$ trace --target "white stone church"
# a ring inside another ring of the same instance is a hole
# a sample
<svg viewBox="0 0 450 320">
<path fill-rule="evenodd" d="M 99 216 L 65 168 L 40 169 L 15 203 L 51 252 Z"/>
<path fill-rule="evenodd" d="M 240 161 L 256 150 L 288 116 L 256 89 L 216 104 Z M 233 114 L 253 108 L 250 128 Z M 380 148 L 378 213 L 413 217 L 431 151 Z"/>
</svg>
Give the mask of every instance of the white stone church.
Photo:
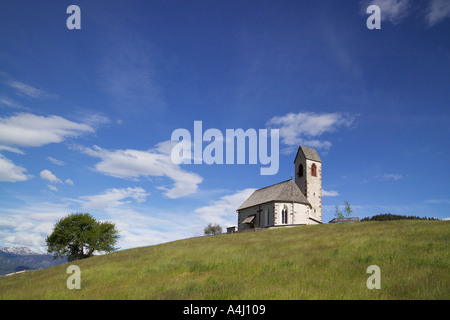
<svg viewBox="0 0 450 320">
<path fill-rule="evenodd" d="M 270 228 L 274 227 L 318 224 L 322 224 L 322 189 L 321 160 L 316 150 L 305 146 L 300 146 L 296 155 L 294 163 L 295 167 L 295 183 L 292 179 L 263 188 L 257 190 L 237 209 L 238 215 L 238 231 L 243 231 L 247 229 Z"/>
</svg>

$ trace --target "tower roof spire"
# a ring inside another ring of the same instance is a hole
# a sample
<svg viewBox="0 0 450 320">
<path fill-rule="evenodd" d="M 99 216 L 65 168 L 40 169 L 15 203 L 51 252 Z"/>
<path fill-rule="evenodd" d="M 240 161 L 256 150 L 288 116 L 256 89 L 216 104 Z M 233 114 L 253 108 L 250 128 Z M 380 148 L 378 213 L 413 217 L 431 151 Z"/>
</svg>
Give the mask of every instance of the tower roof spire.
<svg viewBox="0 0 450 320">
<path fill-rule="evenodd" d="M 316 150 L 315 149 L 304 146 L 299 146 L 296 156 L 294 160 L 295 163 L 295 159 L 297 159 L 299 152 L 302 152 L 305 158 L 309 160 L 318 161 L 316 162 L 321 162 L 321 160 Z"/>
</svg>

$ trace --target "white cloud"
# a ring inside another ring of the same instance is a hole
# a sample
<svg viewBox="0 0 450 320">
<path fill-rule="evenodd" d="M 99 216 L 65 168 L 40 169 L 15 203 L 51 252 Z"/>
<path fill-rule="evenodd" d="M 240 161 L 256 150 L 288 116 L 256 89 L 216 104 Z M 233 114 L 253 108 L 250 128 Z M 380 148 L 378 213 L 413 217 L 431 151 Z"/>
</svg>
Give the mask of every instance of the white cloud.
<svg viewBox="0 0 450 320">
<path fill-rule="evenodd" d="M 44 245 L 45 241 L 43 243 L 43 239 L 41 235 L 34 233 L 28 233 L 21 232 L 23 233 L 19 233 L 11 234 L 9 235 L 4 237 L 4 241 L 11 244 L 30 247 L 41 247 Z"/>
<path fill-rule="evenodd" d="M 55 115 L 46 117 L 27 113 L 21 113 L 19 114 L 5 118 L 0 118 L 0 144 L 8 145 L 29 146 L 36 147 L 51 143 L 56 143 L 61 142 L 67 138 L 80 136 L 81 134 L 95 132 L 91 126 L 81 123 L 76 123 Z"/>
<path fill-rule="evenodd" d="M 23 222 L 19 222 L 16 226 L 15 224 L 14 230 L 17 232 L 24 231 L 26 231 L 32 228 L 35 225 L 32 222 L 28 221 L 21 221 Z"/>
<path fill-rule="evenodd" d="M 140 203 L 144 202 L 146 197 L 149 195 L 144 189 L 139 187 L 133 188 L 128 187 L 119 189 L 113 188 L 107 190 L 101 194 L 97 195 L 86 196 L 82 196 L 79 198 L 87 201 L 83 205 L 85 209 L 104 209 L 112 207 L 117 207 L 130 202 L 121 201 L 130 197 Z"/>
<path fill-rule="evenodd" d="M 57 165 L 61 166 L 65 165 L 65 162 L 58 160 L 52 157 L 47 157 L 47 161 L 48 160 L 53 163 Z"/>
<path fill-rule="evenodd" d="M 339 196 L 339 192 L 334 190 L 324 190 L 323 188 L 322 192 L 322 196 L 331 196 L 329 197 L 335 196 Z"/>
<path fill-rule="evenodd" d="M 10 160 L 6 158 L 0 154 L 0 181 L 5 182 L 12 182 L 23 181 L 28 180 L 29 177 L 26 173 L 27 170 L 24 168 L 16 165 Z"/>
<path fill-rule="evenodd" d="M 17 148 L 13 147 L 6 146 L 0 145 L 0 151 L 2 150 L 15 153 L 20 154 L 25 154 L 24 152 Z"/>
<path fill-rule="evenodd" d="M 236 211 L 247 199 L 256 189 L 250 188 L 235 192 L 234 194 L 222 196 L 219 200 L 212 201 L 209 205 L 198 208 L 193 211 L 198 214 L 201 219 L 205 224 L 210 223 L 218 223 L 224 228 L 238 224 L 237 223 L 237 215 Z"/>
<path fill-rule="evenodd" d="M 401 174 L 386 173 L 386 174 L 377 175 L 376 177 L 381 179 L 384 180 L 395 180 L 393 181 L 399 180 L 403 178 L 403 175 Z"/>
<path fill-rule="evenodd" d="M 446 0 L 431 0 L 429 6 L 426 11 L 425 18 L 430 27 L 433 26 L 438 23 L 447 18 L 450 18 L 450 1 Z"/>
<path fill-rule="evenodd" d="M 166 176 L 174 181 L 173 186 L 169 188 L 160 185 L 159 189 L 164 190 L 167 197 L 172 198 L 179 198 L 196 192 L 203 179 L 197 174 L 183 170 L 177 165 L 173 164 L 168 148 L 158 148 L 145 151 L 129 149 L 123 150 L 115 150 L 111 151 L 95 146 L 92 148 L 84 148 L 83 151 L 87 154 L 103 160 L 95 165 L 96 171 L 113 177 L 136 180 L 141 177 L 159 177 Z"/>
<path fill-rule="evenodd" d="M 287 115 L 274 117 L 268 121 L 268 126 L 280 129 L 281 142 L 286 145 L 292 147 L 288 151 L 292 151 L 300 145 L 304 145 L 325 150 L 331 148 L 331 142 L 317 139 L 315 137 L 321 136 L 322 134 L 336 131 L 340 127 L 349 127 L 353 124 L 355 117 L 349 115 L 336 112 L 334 113 L 326 113 L 318 114 L 310 112 L 302 112 L 298 113 L 288 113 Z"/>
<path fill-rule="evenodd" d="M 45 223 L 41 223 L 37 225 L 33 225 L 33 229 L 31 229 L 31 232 L 42 234 L 50 235 L 52 233 L 54 226 L 55 223 L 49 222 Z"/>
<path fill-rule="evenodd" d="M 34 203 L 25 205 L 21 208 L 7 209 L 9 208 L 2 208 L 0 214 L 0 241 L 8 245 L 28 246 L 40 252 L 46 252 L 46 246 L 45 239 L 52 231 L 54 224 L 63 217 L 68 215 L 71 211 L 67 208 L 59 205 L 46 203 Z"/>
<path fill-rule="evenodd" d="M 49 189 L 56 192 L 57 191 L 59 190 L 54 186 L 52 185 L 47 185 Z"/>
<path fill-rule="evenodd" d="M 73 186 L 74 184 L 72 180 L 71 179 L 67 179 L 66 178 L 65 183 L 70 185 Z"/>
<path fill-rule="evenodd" d="M 38 147 L 50 143 L 56 143 L 64 141 L 67 137 L 77 137 L 85 133 L 90 133 L 94 132 L 94 128 L 86 124 L 73 122 L 58 116 L 47 116 L 49 117 L 40 116 L 29 113 L 20 113 L 13 116 L 7 117 L 0 117 L 0 150 L 21 154 L 25 153 L 14 146 L 31 147 Z M 30 177 L 25 174 L 26 169 L 12 163 L 12 161 L 0 155 L 0 181 L 12 182 L 21 181 L 25 181 Z M 92 116 L 85 120 L 87 123 L 98 124 L 106 121 L 104 117 L 96 116 Z M 59 165 L 64 163 L 49 156 L 47 159 Z M 41 173 L 45 176 L 47 172 Z"/>
<path fill-rule="evenodd" d="M 47 180 L 53 183 L 62 183 L 62 181 L 54 175 L 51 171 L 47 170 L 42 170 L 40 173 L 40 177 L 43 179 Z"/>
</svg>

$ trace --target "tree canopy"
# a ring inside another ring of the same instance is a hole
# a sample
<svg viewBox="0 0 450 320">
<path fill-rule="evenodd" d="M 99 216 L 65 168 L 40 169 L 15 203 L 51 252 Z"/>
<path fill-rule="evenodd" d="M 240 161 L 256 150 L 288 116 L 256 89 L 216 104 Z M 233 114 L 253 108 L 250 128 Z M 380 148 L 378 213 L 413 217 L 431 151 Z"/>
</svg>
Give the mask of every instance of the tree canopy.
<svg viewBox="0 0 450 320">
<path fill-rule="evenodd" d="M 341 211 L 339 207 L 339 205 L 335 205 L 335 217 L 339 219 L 345 218 L 346 217 L 350 217 L 353 211 L 350 205 L 349 201 L 346 200 L 344 204 L 345 205 L 344 212 Z"/>
<path fill-rule="evenodd" d="M 117 250 L 114 246 L 119 238 L 119 234 L 114 224 L 110 222 L 101 222 L 97 221 L 88 213 L 74 213 L 63 218 L 55 224 L 53 232 L 46 239 L 48 253 L 53 254 L 54 258 L 63 257 L 67 257 L 68 261 L 72 261 L 87 258 L 93 256 L 94 251 L 107 252 L 111 252 Z"/>
<path fill-rule="evenodd" d="M 222 228 L 219 224 L 215 224 L 209 223 L 204 229 L 204 234 L 207 235 L 214 235 L 221 234 L 222 232 Z"/>
<path fill-rule="evenodd" d="M 426 218 L 428 217 L 410 216 L 398 215 L 387 213 L 389 214 L 381 214 L 375 215 L 369 218 L 369 217 L 362 218 L 361 221 L 379 221 L 400 220 L 439 220 L 439 219 L 431 217 Z"/>
</svg>

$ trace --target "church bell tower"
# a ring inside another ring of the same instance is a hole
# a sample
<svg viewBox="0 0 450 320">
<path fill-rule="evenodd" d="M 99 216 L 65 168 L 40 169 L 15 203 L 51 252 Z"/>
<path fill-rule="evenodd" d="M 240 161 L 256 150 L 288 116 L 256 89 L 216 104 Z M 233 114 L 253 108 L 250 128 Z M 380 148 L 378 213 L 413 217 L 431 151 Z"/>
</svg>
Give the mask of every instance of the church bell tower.
<svg viewBox="0 0 450 320">
<path fill-rule="evenodd" d="M 295 182 L 310 203 L 312 207 L 310 210 L 310 217 L 322 222 L 322 181 L 321 160 L 316 150 L 305 146 L 300 146 L 294 161 L 295 167 Z"/>
</svg>

